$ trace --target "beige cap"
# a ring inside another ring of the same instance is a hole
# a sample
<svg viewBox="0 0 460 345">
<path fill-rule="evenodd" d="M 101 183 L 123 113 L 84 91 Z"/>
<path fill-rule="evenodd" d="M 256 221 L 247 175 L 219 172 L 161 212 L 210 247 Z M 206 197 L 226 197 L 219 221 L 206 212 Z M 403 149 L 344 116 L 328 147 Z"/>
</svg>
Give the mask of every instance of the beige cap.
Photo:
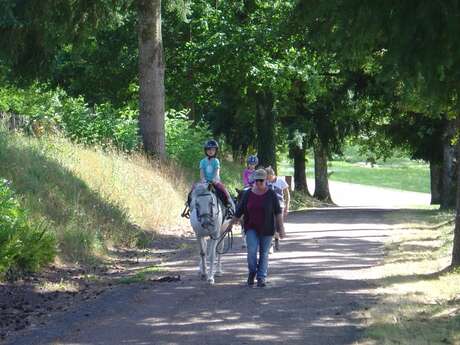
<svg viewBox="0 0 460 345">
<path fill-rule="evenodd" d="M 255 171 L 254 172 L 252 175 L 252 179 L 255 180 L 263 179 L 264 181 L 267 177 L 267 174 L 265 170 L 263 169 L 259 169 Z"/>
</svg>

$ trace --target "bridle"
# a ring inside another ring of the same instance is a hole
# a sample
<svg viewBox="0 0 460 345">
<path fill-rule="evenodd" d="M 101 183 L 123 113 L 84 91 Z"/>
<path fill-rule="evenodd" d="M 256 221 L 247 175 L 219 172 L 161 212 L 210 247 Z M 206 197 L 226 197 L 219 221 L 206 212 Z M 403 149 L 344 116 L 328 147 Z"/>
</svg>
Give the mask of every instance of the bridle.
<svg viewBox="0 0 460 345">
<path fill-rule="evenodd" d="M 200 209 L 200 205 L 196 200 L 195 202 L 196 216 L 201 225 L 202 221 L 205 217 L 209 218 L 211 226 L 212 225 L 214 225 L 214 219 L 213 221 L 214 215 L 214 207 L 217 206 L 214 202 L 214 200 L 213 196 L 210 191 L 210 193 L 204 193 L 196 195 L 196 198 L 201 197 L 209 197 L 209 202 L 208 207 L 209 213 L 201 213 Z M 220 215 L 220 210 L 218 206 L 216 216 Z"/>
</svg>

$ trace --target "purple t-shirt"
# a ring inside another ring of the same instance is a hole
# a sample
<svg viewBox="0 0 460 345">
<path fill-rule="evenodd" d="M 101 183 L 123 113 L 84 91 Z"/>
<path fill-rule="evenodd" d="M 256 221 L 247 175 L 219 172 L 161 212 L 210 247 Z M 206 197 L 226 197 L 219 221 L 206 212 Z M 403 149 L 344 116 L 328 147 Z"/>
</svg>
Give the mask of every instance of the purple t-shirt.
<svg viewBox="0 0 460 345">
<path fill-rule="evenodd" d="M 250 229 L 254 229 L 258 234 L 263 234 L 265 229 L 264 230 L 265 222 L 265 201 L 268 195 L 267 191 L 261 195 L 256 194 L 250 190 L 247 203 L 247 207 L 248 215 L 247 220 L 245 216 L 245 228 L 246 230 Z"/>
<path fill-rule="evenodd" d="M 254 171 L 255 170 L 251 170 L 247 168 L 243 171 L 243 184 L 246 188 L 246 186 L 250 186 L 253 182 L 251 178 L 251 176 Z"/>
</svg>

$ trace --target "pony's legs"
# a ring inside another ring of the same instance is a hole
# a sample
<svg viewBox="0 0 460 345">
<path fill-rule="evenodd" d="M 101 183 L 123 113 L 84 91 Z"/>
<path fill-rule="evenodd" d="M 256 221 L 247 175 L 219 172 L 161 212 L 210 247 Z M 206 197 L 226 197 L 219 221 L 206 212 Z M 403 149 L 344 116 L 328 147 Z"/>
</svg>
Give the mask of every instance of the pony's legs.
<svg viewBox="0 0 460 345">
<path fill-rule="evenodd" d="M 197 238 L 200 256 L 199 267 L 200 265 L 200 275 L 201 279 L 205 279 L 207 276 L 206 257 L 206 239 L 202 237 L 201 238 Z"/>
<path fill-rule="evenodd" d="M 216 271 L 215 275 L 218 277 L 222 276 L 223 274 L 221 259 L 222 255 L 220 253 L 223 251 L 224 247 L 224 242 L 226 241 L 221 241 L 221 243 L 217 246 L 216 247 L 216 252 L 217 260 L 216 267 Z"/>
<path fill-rule="evenodd" d="M 209 249 L 210 249 L 210 253 L 209 257 L 210 259 L 209 272 L 207 276 L 207 280 L 209 284 L 214 284 L 214 280 L 215 262 L 216 252 L 217 240 L 213 239 L 211 239 L 209 240 L 210 244 Z"/>
<path fill-rule="evenodd" d="M 216 253 L 217 257 L 216 271 L 215 275 L 218 277 L 221 277 L 223 274 L 224 273 L 222 269 L 221 257 L 222 255 L 218 253 Z"/>
</svg>

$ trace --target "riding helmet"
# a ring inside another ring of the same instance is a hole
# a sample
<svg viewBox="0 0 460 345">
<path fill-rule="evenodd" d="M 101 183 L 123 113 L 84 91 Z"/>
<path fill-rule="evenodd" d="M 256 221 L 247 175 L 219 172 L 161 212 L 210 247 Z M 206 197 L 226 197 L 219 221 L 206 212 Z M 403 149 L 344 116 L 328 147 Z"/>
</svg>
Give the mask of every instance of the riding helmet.
<svg viewBox="0 0 460 345">
<path fill-rule="evenodd" d="M 253 155 L 250 155 L 247 159 L 247 164 L 249 165 L 253 165 L 257 166 L 258 164 L 258 160 L 257 156 Z"/>
<path fill-rule="evenodd" d="M 217 153 L 219 146 L 216 140 L 212 139 L 211 139 L 207 141 L 206 142 L 204 146 L 204 151 L 206 152 L 207 149 L 215 148 Z"/>
</svg>

